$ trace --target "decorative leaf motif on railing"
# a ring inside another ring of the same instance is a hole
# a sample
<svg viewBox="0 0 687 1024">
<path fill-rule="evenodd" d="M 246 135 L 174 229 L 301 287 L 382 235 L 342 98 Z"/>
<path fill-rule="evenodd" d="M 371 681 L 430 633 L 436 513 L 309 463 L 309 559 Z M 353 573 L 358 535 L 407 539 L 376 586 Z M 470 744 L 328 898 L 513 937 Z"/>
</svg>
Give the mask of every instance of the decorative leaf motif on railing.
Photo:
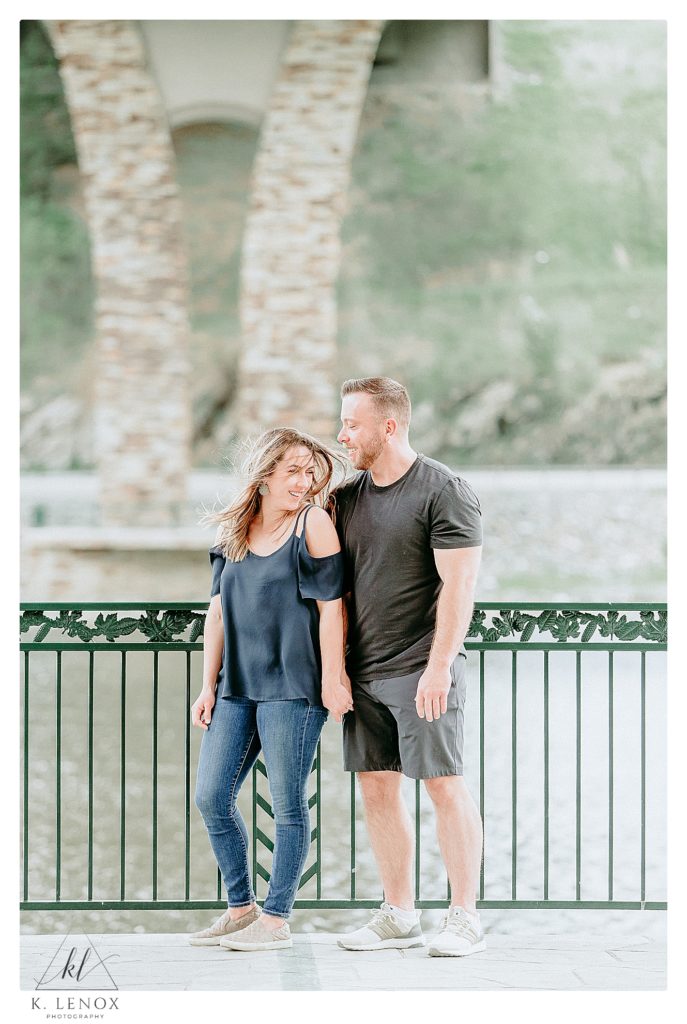
<svg viewBox="0 0 687 1024">
<path fill-rule="evenodd" d="M 36 626 L 40 627 L 32 641 L 38 643 L 44 641 L 51 631 L 57 629 L 86 643 L 102 638 L 113 644 L 121 637 L 140 631 L 151 643 L 183 642 L 185 633 L 191 625 L 191 642 L 195 642 L 203 629 L 206 613 L 183 609 L 163 612 L 147 610 L 136 617 L 130 615 L 120 619 L 115 611 L 107 614 L 99 613 L 91 626 L 85 619 L 82 610 L 62 610 L 53 618 L 38 610 L 25 610 L 20 617 L 20 630 L 22 634 Z"/>
<path fill-rule="evenodd" d="M 52 621 L 47 619 L 42 610 L 24 610 L 20 617 L 20 633 L 25 633 L 32 627 L 37 625 L 41 626 L 47 621 Z"/>
<path fill-rule="evenodd" d="M 120 636 L 130 635 L 138 628 L 138 620 L 130 617 L 119 619 L 116 613 L 111 613 L 105 616 L 100 612 L 95 620 L 94 627 L 97 631 L 94 635 L 104 636 L 108 641 L 113 642 Z"/>
<path fill-rule="evenodd" d="M 642 635 L 645 639 L 663 643 L 667 642 L 667 611 L 659 611 L 655 620 L 653 612 L 649 611 L 643 611 L 639 614 L 643 624 Z"/>
<path fill-rule="evenodd" d="M 195 617 L 194 613 L 185 610 L 164 612 L 161 618 L 158 618 L 158 612 L 147 611 L 138 621 L 138 628 L 140 632 L 147 636 L 149 641 L 160 643 L 172 642 L 184 633 Z"/>
<path fill-rule="evenodd" d="M 203 632 L 204 626 L 204 621 L 205 617 L 198 615 L 193 621 L 189 638 L 189 642 L 193 643 L 197 641 L 199 637 Z"/>
<path fill-rule="evenodd" d="M 51 628 L 50 624 L 45 623 L 41 626 L 36 634 L 35 638 L 35 642 L 42 642 L 46 638 L 49 633 Z"/>
<path fill-rule="evenodd" d="M 514 640 L 524 644 L 550 639 L 562 644 L 568 641 L 590 642 L 595 637 L 614 642 L 631 642 L 641 640 L 663 644 L 667 642 L 667 611 L 661 609 L 639 610 L 622 613 L 615 609 L 592 611 L 581 609 L 545 608 L 539 613 L 513 607 L 496 610 L 475 609 L 466 639 L 478 639 L 485 643 L 497 643 L 502 640 Z M 111 643 L 134 633 L 140 633 L 151 643 L 196 643 L 203 633 L 206 612 L 186 608 L 170 610 L 149 608 L 138 613 L 119 616 L 113 604 L 113 611 L 106 614 L 100 612 L 90 625 L 82 610 L 61 609 L 52 617 L 42 610 L 26 609 L 20 615 L 20 630 L 22 634 L 37 626 L 32 643 L 42 643 L 54 629 L 85 643 L 102 638 Z"/>
<path fill-rule="evenodd" d="M 641 639 L 658 643 L 667 643 L 667 614 L 665 610 L 630 612 L 640 618 L 629 619 L 614 608 L 607 611 L 591 612 L 580 609 L 565 609 L 557 610 L 548 608 L 537 615 L 516 609 L 504 609 L 490 613 L 482 609 L 476 609 L 466 638 L 480 639 L 486 643 L 498 642 L 502 638 L 511 637 L 525 644 L 534 638 L 542 641 L 547 633 L 557 642 L 564 643 L 569 640 L 578 640 L 583 643 L 589 643 L 595 635 L 612 641 L 629 642 Z"/>
<path fill-rule="evenodd" d="M 581 638 L 581 642 L 586 643 L 591 639 L 599 625 L 598 616 L 589 617 Z"/>
</svg>

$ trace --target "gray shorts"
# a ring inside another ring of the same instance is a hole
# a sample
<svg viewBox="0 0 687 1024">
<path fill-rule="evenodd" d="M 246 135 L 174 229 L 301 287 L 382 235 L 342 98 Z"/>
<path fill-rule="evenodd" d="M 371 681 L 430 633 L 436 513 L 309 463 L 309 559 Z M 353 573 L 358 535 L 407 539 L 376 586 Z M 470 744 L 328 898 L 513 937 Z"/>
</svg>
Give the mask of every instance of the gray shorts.
<svg viewBox="0 0 687 1024">
<path fill-rule="evenodd" d="M 424 668 L 403 676 L 368 682 L 352 682 L 354 709 L 344 715 L 343 726 L 344 769 L 351 772 L 372 771 L 398 771 L 411 778 L 420 779 L 452 775 L 463 776 L 463 715 L 466 696 L 466 657 L 460 653 L 451 666 L 451 685 L 447 699 L 447 712 L 431 722 L 418 716 L 415 701 L 418 683 Z"/>
</svg>

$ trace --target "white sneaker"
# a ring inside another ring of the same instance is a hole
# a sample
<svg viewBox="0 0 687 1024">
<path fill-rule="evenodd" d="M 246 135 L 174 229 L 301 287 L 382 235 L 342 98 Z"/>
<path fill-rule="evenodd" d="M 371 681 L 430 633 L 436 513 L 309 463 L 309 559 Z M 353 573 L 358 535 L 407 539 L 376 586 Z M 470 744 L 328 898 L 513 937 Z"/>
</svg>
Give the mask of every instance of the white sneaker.
<svg viewBox="0 0 687 1024">
<path fill-rule="evenodd" d="M 486 949 L 486 939 L 478 917 L 476 925 L 474 919 L 461 907 L 457 906 L 449 909 L 442 930 L 431 942 L 429 948 L 429 956 L 463 956 L 482 951 Z"/>
<path fill-rule="evenodd" d="M 408 948 L 425 944 L 425 938 L 420 927 L 420 912 L 416 910 L 414 923 L 409 926 L 402 922 L 394 912 L 388 903 L 384 902 L 374 913 L 368 925 L 344 936 L 337 941 L 338 946 L 344 949 L 364 951 L 385 948 Z"/>
</svg>

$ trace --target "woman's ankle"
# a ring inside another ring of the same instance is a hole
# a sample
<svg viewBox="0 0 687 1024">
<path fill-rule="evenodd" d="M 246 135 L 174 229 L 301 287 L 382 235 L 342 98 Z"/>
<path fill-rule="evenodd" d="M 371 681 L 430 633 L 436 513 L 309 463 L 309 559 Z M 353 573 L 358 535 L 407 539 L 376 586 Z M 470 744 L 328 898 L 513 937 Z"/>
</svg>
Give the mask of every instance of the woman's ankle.
<svg viewBox="0 0 687 1024">
<path fill-rule="evenodd" d="M 233 907 L 229 907 L 229 916 L 232 921 L 238 920 L 247 914 L 257 909 L 257 905 L 254 903 L 246 906 Z"/>
<path fill-rule="evenodd" d="M 265 926 L 266 927 L 271 930 L 276 930 L 286 922 L 285 918 L 270 915 L 263 912 L 260 916 L 260 919 Z"/>
</svg>

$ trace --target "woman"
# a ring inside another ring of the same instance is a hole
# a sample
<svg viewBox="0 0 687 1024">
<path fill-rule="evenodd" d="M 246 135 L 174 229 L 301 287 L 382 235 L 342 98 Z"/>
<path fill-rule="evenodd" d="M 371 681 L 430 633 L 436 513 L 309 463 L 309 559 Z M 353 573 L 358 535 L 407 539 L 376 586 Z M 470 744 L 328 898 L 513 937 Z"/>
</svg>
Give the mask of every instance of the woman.
<svg viewBox="0 0 687 1024">
<path fill-rule="evenodd" d="M 311 500 L 327 501 L 336 456 L 310 436 L 291 429 L 277 429 L 262 434 L 243 466 L 248 482 L 234 503 L 211 519 L 220 522 L 215 546 L 210 551 L 212 573 L 211 601 L 205 624 L 203 688 L 192 709 L 192 722 L 204 730 L 199 759 L 195 801 L 204 820 L 227 891 L 228 909 L 212 926 L 189 937 L 192 944 L 217 944 L 230 949 L 259 950 L 292 946 L 288 921 L 311 840 L 307 785 L 319 736 L 330 710 L 338 721 L 353 704 L 343 683 L 342 555 L 336 531 L 325 509 Z M 252 888 L 247 855 L 248 833 L 236 803 L 237 794 L 262 748 L 277 826 L 269 890 L 261 913 Z"/>
</svg>

